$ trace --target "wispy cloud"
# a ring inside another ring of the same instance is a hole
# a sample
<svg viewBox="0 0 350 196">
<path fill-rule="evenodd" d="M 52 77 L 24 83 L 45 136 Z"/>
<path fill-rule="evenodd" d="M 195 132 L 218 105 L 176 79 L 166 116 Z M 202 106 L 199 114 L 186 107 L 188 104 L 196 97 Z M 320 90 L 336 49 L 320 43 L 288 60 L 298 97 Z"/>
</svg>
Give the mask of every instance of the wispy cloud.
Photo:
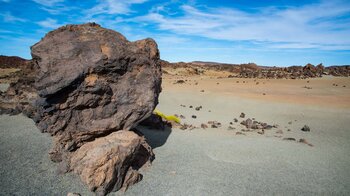
<svg viewBox="0 0 350 196">
<path fill-rule="evenodd" d="M 65 1 L 63 0 L 33 0 L 34 2 L 43 6 L 51 7 L 57 5 L 59 3 L 61 3 Z"/>
<path fill-rule="evenodd" d="M 277 8 L 273 7 L 266 7 L 254 12 L 249 12 L 233 8 L 210 8 L 200 9 L 193 6 L 184 5 L 180 8 L 184 15 L 170 17 L 166 14 L 154 10 L 147 15 L 131 19 L 130 21 L 145 22 L 152 24 L 156 24 L 160 30 L 170 31 L 177 34 L 193 35 L 205 37 L 213 39 L 233 41 L 249 40 L 257 42 L 262 42 L 265 44 L 269 42 L 274 43 L 274 47 L 286 48 L 337 48 L 338 47 L 350 49 L 350 27 L 349 23 L 350 3 L 343 1 L 324 1 L 317 4 L 311 4 L 298 7 Z M 275 43 L 284 43 L 279 46 Z"/>
<path fill-rule="evenodd" d="M 28 20 L 18 17 L 14 16 L 9 12 L 5 12 L 4 14 L 0 14 L 0 16 L 2 16 L 3 17 L 3 21 L 6 22 L 14 23 L 15 22 L 25 22 Z"/>
<path fill-rule="evenodd" d="M 45 19 L 47 20 L 40 21 L 36 23 L 42 27 L 52 29 L 57 28 L 63 25 L 64 24 L 59 24 L 57 21 L 57 20 L 50 18 Z"/>
<path fill-rule="evenodd" d="M 85 13 L 90 16 L 92 16 L 100 14 L 128 14 L 132 12 L 132 10 L 130 9 L 133 4 L 141 4 L 147 1 L 148 0 L 99 0 L 99 3 L 90 9 L 86 10 Z"/>
</svg>

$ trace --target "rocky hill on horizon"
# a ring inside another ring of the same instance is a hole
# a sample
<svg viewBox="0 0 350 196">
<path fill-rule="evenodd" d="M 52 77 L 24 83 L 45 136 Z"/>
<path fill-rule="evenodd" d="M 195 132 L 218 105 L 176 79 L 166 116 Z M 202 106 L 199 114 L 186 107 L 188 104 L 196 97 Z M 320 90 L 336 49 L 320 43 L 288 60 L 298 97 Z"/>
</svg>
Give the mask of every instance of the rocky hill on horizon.
<svg viewBox="0 0 350 196">
<path fill-rule="evenodd" d="M 323 64 L 315 65 L 309 63 L 304 66 L 297 65 L 286 67 L 268 66 L 258 65 L 254 63 L 236 64 L 213 62 L 198 61 L 186 62 L 178 62 L 172 63 L 161 59 L 162 72 L 167 75 L 188 76 L 195 75 L 199 75 L 217 77 L 227 77 L 250 78 L 273 78 L 278 79 L 282 78 L 295 79 L 301 79 L 317 77 L 321 77 L 324 75 L 328 75 L 342 77 L 346 77 L 350 76 L 350 65 L 339 65 L 323 66 Z M 4 69 L 13 68 L 22 70 L 27 69 L 31 70 L 31 60 L 27 60 L 16 56 L 8 56 L 0 55 L 0 69 Z"/>
<path fill-rule="evenodd" d="M 350 65 L 334 66 L 325 67 L 322 63 L 316 66 L 309 63 L 304 66 L 274 67 L 266 66 L 261 66 L 254 63 L 238 64 L 230 64 L 213 62 L 209 62 L 195 61 L 187 63 L 184 62 L 172 63 L 162 60 L 162 66 L 164 74 L 181 76 L 198 75 L 225 77 L 253 78 L 272 78 L 279 79 L 283 78 L 294 79 L 301 79 L 319 77 L 326 75 L 345 77 L 350 76 Z"/>
</svg>

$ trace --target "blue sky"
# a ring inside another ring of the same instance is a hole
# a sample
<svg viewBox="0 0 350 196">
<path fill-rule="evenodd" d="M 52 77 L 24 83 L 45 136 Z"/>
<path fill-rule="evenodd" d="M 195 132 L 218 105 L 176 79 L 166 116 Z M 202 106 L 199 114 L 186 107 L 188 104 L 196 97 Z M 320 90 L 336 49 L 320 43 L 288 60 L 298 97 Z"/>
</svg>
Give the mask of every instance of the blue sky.
<svg viewBox="0 0 350 196">
<path fill-rule="evenodd" d="M 36 43 L 49 31 L 66 24 L 78 24 L 88 22 L 95 22 L 100 24 L 104 27 L 118 31 L 132 41 L 149 37 L 157 41 L 161 54 L 161 58 L 172 62 L 201 60 L 231 63 L 241 63 L 254 62 L 261 65 L 276 65 L 280 66 L 303 65 L 307 63 L 331 65 L 340 64 L 350 64 L 350 0 L 298 0 L 225 0 L 221 1 L 213 0 L 192 0 L 184 1 L 172 0 L 166 1 L 148 0 L 22 0 L 0 0 L 0 55 L 15 55 L 30 59 L 30 46 Z"/>
</svg>

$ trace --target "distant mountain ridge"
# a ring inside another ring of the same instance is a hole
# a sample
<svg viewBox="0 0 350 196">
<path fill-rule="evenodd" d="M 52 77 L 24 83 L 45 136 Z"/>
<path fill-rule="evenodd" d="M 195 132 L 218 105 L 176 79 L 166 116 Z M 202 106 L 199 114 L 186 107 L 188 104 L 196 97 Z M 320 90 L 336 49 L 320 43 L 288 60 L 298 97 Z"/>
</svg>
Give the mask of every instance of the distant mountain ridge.
<svg viewBox="0 0 350 196">
<path fill-rule="evenodd" d="M 238 64 L 221 63 L 217 62 L 195 61 L 186 63 L 186 62 L 171 63 L 162 59 L 160 63 L 163 69 L 163 73 L 166 74 L 182 75 L 209 75 L 213 76 L 220 75 L 220 77 L 232 77 L 255 78 L 286 78 L 295 79 L 299 78 L 322 77 L 322 75 L 327 75 L 347 77 L 350 76 L 350 65 L 334 65 L 325 67 L 321 64 L 316 66 L 309 63 L 304 66 L 292 66 L 286 67 L 264 66 L 258 65 L 254 63 Z M 0 55 L 0 68 L 12 68 L 27 69 L 33 65 L 32 61 L 15 56 L 8 56 Z M 178 73 L 175 73 L 175 69 L 182 70 Z"/>
<path fill-rule="evenodd" d="M 261 66 L 254 63 L 240 64 L 232 64 L 212 62 L 195 61 L 187 63 L 183 62 L 175 63 L 170 63 L 166 61 L 162 60 L 161 62 L 164 74 L 177 75 L 206 75 L 215 76 L 215 72 L 220 77 L 229 77 L 252 78 L 273 78 L 280 79 L 284 78 L 291 79 L 300 79 L 318 77 L 322 77 L 323 75 L 327 75 L 347 77 L 350 76 L 350 65 L 338 66 L 334 66 L 324 67 L 322 63 L 316 66 L 309 63 L 304 66 L 277 67 Z M 181 70 L 178 73 L 174 70 L 176 69 Z"/>
</svg>

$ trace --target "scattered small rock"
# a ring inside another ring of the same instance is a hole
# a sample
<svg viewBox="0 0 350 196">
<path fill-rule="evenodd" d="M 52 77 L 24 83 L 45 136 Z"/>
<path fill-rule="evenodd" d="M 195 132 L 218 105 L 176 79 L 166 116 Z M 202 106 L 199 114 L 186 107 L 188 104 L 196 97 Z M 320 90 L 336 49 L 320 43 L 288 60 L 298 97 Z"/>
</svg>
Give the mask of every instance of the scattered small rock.
<svg viewBox="0 0 350 196">
<path fill-rule="evenodd" d="M 198 117 L 196 115 L 192 115 L 192 118 L 196 119 Z"/>
<path fill-rule="evenodd" d="M 245 135 L 247 134 L 237 131 L 239 132 L 234 133 L 237 135 Z"/>
<path fill-rule="evenodd" d="M 298 140 L 300 141 L 298 142 L 306 144 L 312 147 L 314 146 L 314 145 L 310 143 L 305 139 L 302 138 Z"/>
<path fill-rule="evenodd" d="M 173 84 L 182 84 L 186 82 L 183 80 L 178 80 Z"/>
<path fill-rule="evenodd" d="M 195 126 L 191 125 L 184 123 L 186 124 L 184 124 L 179 128 L 182 130 L 186 130 L 187 129 L 192 130 L 196 128 Z"/>
<path fill-rule="evenodd" d="M 242 112 L 240 115 L 240 118 L 245 118 L 245 113 Z"/>
<path fill-rule="evenodd" d="M 208 128 L 208 125 L 204 123 L 202 123 L 201 126 L 201 128 L 205 129 Z"/>
<path fill-rule="evenodd" d="M 185 116 L 183 115 L 178 116 L 182 119 L 185 119 Z"/>
<path fill-rule="evenodd" d="M 253 124 L 253 121 L 249 118 L 247 119 L 246 120 L 241 122 L 242 125 L 244 125 L 249 129 L 251 129 Z"/>
<path fill-rule="evenodd" d="M 265 133 L 264 129 L 261 130 L 256 133 L 263 135 Z"/>
<path fill-rule="evenodd" d="M 191 106 L 190 104 L 189 108 L 193 108 L 192 104 Z"/>
<path fill-rule="evenodd" d="M 282 130 L 278 130 L 277 132 L 276 130 L 276 134 L 283 134 L 283 131 Z"/>
<path fill-rule="evenodd" d="M 309 126 L 305 125 L 304 124 L 304 128 L 303 126 L 301 130 L 305 132 L 310 132 L 310 130 Z"/>
<path fill-rule="evenodd" d="M 290 130 L 292 129 L 287 129 L 288 132 L 292 131 Z"/>
<path fill-rule="evenodd" d="M 232 130 L 236 129 L 236 128 L 232 126 L 228 126 L 227 130 Z"/>
<path fill-rule="evenodd" d="M 206 92 L 203 90 L 199 91 L 202 92 Z"/>
<path fill-rule="evenodd" d="M 200 107 L 196 107 L 195 110 L 198 111 L 203 108 L 201 107 L 203 106 L 198 106 Z"/>
<path fill-rule="evenodd" d="M 288 124 L 292 124 L 292 121 L 289 121 Z"/>
<path fill-rule="evenodd" d="M 312 89 L 312 87 L 306 86 L 302 87 L 308 89 Z"/>
<path fill-rule="evenodd" d="M 217 128 L 221 127 L 221 123 L 216 121 L 208 121 L 208 124 L 212 125 L 211 126 L 211 128 Z"/>
<path fill-rule="evenodd" d="M 266 95 L 266 93 L 263 93 L 263 95 Z"/>
<path fill-rule="evenodd" d="M 234 118 L 234 122 L 237 123 L 238 121 L 238 119 L 236 118 Z"/>
<path fill-rule="evenodd" d="M 297 141 L 296 140 L 295 138 L 288 137 L 290 138 L 283 138 L 283 140 L 293 141 Z"/>
<path fill-rule="evenodd" d="M 182 107 L 186 107 L 186 105 L 181 104 L 180 106 Z"/>
</svg>

